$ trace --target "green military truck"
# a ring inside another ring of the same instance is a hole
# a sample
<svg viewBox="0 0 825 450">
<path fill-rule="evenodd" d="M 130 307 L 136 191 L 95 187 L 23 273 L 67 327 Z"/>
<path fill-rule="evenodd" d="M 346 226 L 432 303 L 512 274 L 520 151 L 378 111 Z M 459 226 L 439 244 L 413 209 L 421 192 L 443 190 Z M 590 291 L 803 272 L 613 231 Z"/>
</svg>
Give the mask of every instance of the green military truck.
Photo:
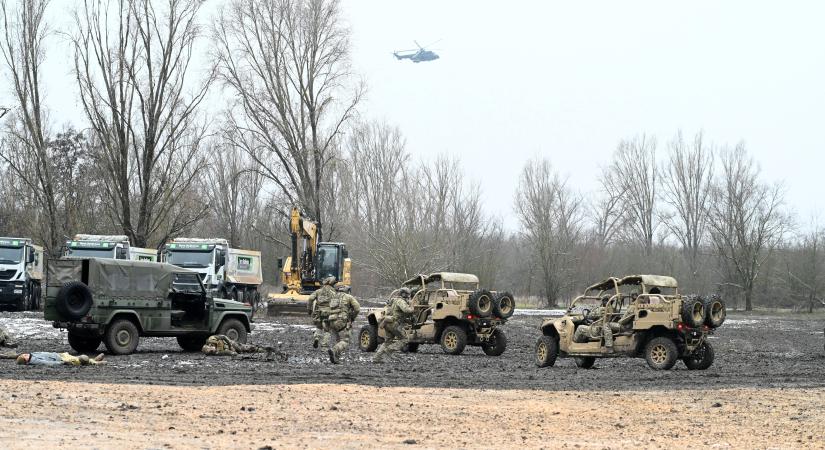
<svg viewBox="0 0 825 450">
<path fill-rule="evenodd" d="M 93 352 L 103 342 L 110 353 L 121 355 L 134 353 L 141 336 L 154 337 L 175 337 L 185 351 L 198 351 L 210 334 L 222 334 L 244 344 L 251 329 L 252 309 L 250 305 L 227 299 L 215 298 L 203 286 L 197 272 L 163 263 L 95 258 L 49 260 L 44 311 L 46 320 L 52 321 L 55 328 L 67 329 L 70 347 L 81 353 Z"/>
</svg>

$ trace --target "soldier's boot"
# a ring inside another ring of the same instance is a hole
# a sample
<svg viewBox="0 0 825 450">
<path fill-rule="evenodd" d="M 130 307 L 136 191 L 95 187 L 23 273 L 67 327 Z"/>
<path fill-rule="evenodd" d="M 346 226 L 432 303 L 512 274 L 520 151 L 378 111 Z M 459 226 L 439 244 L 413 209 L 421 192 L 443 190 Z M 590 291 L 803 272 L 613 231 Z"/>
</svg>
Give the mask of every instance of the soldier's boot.
<svg viewBox="0 0 825 450">
<path fill-rule="evenodd" d="M 375 355 L 373 358 L 373 363 L 383 363 L 384 361 L 385 356 L 386 352 L 385 348 L 385 344 L 382 343 L 377 350 Z"/>
<path fill-rule="evenodd" d="M 328 350 L 328 355 L 331 363 L 334 364 L 339 364 L 340 362 L 339 358 L 336 352 L 331 348 L 329 349 Z"/>
</svg>

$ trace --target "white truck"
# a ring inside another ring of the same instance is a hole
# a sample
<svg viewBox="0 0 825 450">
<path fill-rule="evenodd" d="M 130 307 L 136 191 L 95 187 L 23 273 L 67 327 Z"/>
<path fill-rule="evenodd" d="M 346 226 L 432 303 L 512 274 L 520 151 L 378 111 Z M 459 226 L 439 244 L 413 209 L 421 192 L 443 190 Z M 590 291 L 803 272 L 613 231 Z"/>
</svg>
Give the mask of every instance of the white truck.
<svg viewBox="0 0 825 450">
<path fill-rule="evenodd" d="M 43 278 L 43 268 L 44 260 L 42 247 L 33 244 L 31 239 L 25 238 L 0 237 L 0 306 L 7 307 L 11 306 L 21 311 L 30 309 L 35 310 L 40 308 L 42 295 L 41 285 Z"/>
<path fill-rule="evenodd" d="M 230 248 L 227 240 L 218 238 L 209 239 L 193 238 L 175 238 L 164 245 L 161 251 L 161 261 L 199 272 L 204 286 L 226 298 L 230 298 L 256 306 L 260 299 L 259 287 L 263 281 L 262 277 L 261 256 L 260 251 L 246 250 Z"/>
<path fill-rule="evenodd" d="M 132 247 L 128 237 L 124 235 L 104 235 L 76 234 L 72 240 L 66 242 L 64 257 L 75 257 L 79 258 L 88 257 L 157 262 L 158 258 L 157 250 L 146 248 Z"/>
</svg>

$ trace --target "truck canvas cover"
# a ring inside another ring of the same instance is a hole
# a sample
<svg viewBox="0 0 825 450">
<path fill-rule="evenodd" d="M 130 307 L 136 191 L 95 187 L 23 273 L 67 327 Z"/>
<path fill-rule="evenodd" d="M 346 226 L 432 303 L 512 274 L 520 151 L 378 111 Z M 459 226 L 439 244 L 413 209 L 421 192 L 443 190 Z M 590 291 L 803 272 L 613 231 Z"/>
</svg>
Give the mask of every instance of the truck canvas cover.
<svg viewBox="0 0 825 450">
<path fill-rule="evenodd" d="M 229 248 L 226 263 L 226 270 L 225 272 L 227 281 L 234 283 L 254 285 L 260 285 L 263 281 L 262 277 L 261 258 L 260 251 L 244 250 Z"/>
<path fill-rule="evenodd" d="M 95 258 L 89 258 L 89 286 L 94 296 L 127 297 L 165 297 L 169 290 L 175 273 L 196 273 L 191 271 L 167 264 L 149 262 Z M 81 279 L 83 259 L 62 259 L 51 260 L 48 269 L 48 285 L 58 287 L 67 282 Z"/>
</svg>

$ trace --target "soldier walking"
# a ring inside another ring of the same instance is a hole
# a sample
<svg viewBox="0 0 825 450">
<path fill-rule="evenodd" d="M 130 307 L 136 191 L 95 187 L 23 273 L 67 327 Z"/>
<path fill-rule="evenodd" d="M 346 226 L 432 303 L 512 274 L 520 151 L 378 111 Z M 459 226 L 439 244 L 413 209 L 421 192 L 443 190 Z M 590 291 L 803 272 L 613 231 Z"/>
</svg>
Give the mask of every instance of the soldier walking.
<svg viewBox="0 0 825 450">
<path fill-rule="evenodd" d="M 414 308 L 410 304 L 409 299 L 411 294 L 410 289 L 406 287 L 402 287 L 399 291 L 399 297 L 395 297 L 390 299 L 385 310 L 385 314 L 379 326 L 385 333 L 385 341 L 378 349 L 372 362 L 383 362 L 384 358 L 401 349 L 408 341 L 402 325 L 410 316 L 414 312 Z"/>
<path fill-rule="evenodd" d="M 336 294 L 330 302 L 329 307 L 329 313 L 324 322 L 324 331 L 335 338 L 335 344 L 330 349 L 329 344 L 329 338 L 325 339 L 325 344 L 328 348 L 328 353 L 330 360 L 333 364 L 338 364 L 344 351 L 348 349 L 350 342 L 352 324 L 360 311 L 360 305 L 355 297 L 345 292 L 336 292 Z M 340 289 L 345 289 L 343 285 Z"/>
<path fill-rule="evenodd" d="M 337 293 L 333 286 L 337 280 L 332 276 L 322 279 L 322 286 L 311 294 L 308 300 L 308 305 L 313 324 L 316 328 L 313 334 L 313 348 L 318 348 L 320 343 L 327 347 L 329 337 L 324 328 L 324 322 L 325 318 L 329 313 L 329 307 L 330 303 Z"/>
</svg>

